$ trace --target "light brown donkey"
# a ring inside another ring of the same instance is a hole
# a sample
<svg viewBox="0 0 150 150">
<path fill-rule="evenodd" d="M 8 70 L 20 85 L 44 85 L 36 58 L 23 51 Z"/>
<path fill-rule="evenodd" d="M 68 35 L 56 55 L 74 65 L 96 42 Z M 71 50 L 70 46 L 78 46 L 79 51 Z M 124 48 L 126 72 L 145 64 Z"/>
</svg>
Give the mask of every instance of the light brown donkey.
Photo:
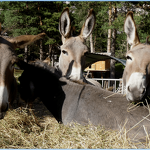
<svg viewBox="0 0 150 150">
<path fill-rule="evenodd" d="M 147 39 L 145 44 L 140 43 L 139 37 L 137 31 L 137 30 L 133 17 L 133 12 L 129 11 L 127 15 L 125 21 L 124 26 L 124 30 L 127 35 L 127 41 L 131 46 L 130 50 L 127 52 L 126 56 L 127 60 L 126 62 L 126 66 L 124 70 L 123 77 L 123 82 L 126 87 L 126 97 L 128 101 L 135 101 L 137 102 L 143 99 L 144 99 L 145 96 L 150 94 L 150 46 L 147 41 Z"/>
<path fill-rule="evenodd" d="M 82 28 L 79 36 L 73 37 L 71 31 L 71 23 L 69 15 L 69 9 L 67 8 L 65 9 L 64 9 L 61 15 L 59 23 L 59 29 L 60 33 L 62 36 L 62 40 L 61 53 L 59 59 L 59 67 L 62 72 L 62 75 L 69 79 L 77 81 L 84 81 L 83 72 L 84 63 L 85 59 L 85 56 L 88 51 L 88 49 L 86 45 L 85 44 L 85 39 L 92 33 L 95 23 L 95 15 L 93 9 L 90 10 L 87 18 Z"/>
</svg>

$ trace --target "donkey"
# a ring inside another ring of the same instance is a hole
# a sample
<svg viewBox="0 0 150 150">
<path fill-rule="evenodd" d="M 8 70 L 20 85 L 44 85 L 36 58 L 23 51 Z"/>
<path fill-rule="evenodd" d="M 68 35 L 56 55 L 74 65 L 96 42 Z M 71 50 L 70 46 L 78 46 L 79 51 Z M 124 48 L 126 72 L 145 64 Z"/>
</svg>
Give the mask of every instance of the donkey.
<svg viewBox="0 0 150 150">
<path fill-rule="evenodd" d="M 64 101 L 65 96 L 61 86 L 62 84 L 63 86 L 63 82 L 59 81 L 60 75 L 61 77 L 61 72 L 53 67 L 51 67 L 47 64 L 41 61 L 38 61 L 32 64 L 28 64 L 23 61 L 20 60 L 18 64 L 19 67 L 24 70 L 22 74 L 18 79 L 20 81 L 19 90 L 20 98 L 24 101 L 31 106 L 33 102 L 36 98 L 40 98 L 47 108 L 51 110 L 51 112 L 58 122 L 62 122 L 61 116 L 62 102 L 63 104 L 62 98 Z"/>
<path fill-rule="evenodd" d="M 14 100 L 15 99 L 17 86 L 16 81 L 14 77 L 14 64 L 17 63 L 18 63 L 18 58 L 14 52 L 15 48 L 23 48 L 36 40 L 37 40 L 45 36 L 45 33 L 40 33 L 42 34 L 34 35 L 24 35 L 13 38 L 8 38 L 0 37 L 0 119 L 3 119 L 7 110 L 8 110 L 9 104 L 9 102 L 11 106 Z"/>
<path fill-rule="evenodd" d="M 19 64 L 24 71 L 19 79 L 20 81 L 20 85 L 19 90 L 21 98 L 27 101 L 31 101 L 38 97 L 40 98 L 43 103 L 56 119 L 57 121 L 62 123 L 66 125 L 76 122 L 82 125 L 87 125 L 90 123 L 96 126 L 100 125 L 107 129 L 119 130 L 122 134 L 126 130 L 126 134 L 133 140 L 144 140 L 146 136 L 150 133 L 150 126 L 149 121 L 150 117 L 149 110 L 146 106 L 135 106 L 127 101 L 126 98 L 119 94 L 112 95 L 112 92 L 107 91 L 88 84 L 81 84 L 68 80 L 64 77 L 57 76 L 56 73 L 60 74 L 56 69 L 44 64 L 45 68 L 41 66 L 43 66 L 43 62 L 39 62 L 38 64 L 30 65 L 23 62 Z"/>
<path fill-rule="evenodd" d="M 150 95 L 150 46 L 148 42 L 142 44 L 140 41 L 137 30 L 134 20 L 133 16 L 133 12 L 129 11 L 127 14 L 124 25 L 124 30 L 127 36 L 127 43 L 131 45 L 131 47 L 129 51 L 127 52 L 126 56 L 127 60 L 123 75 L 123 83 L 126 87 L 126 97 L 128 101 L 133 102 L 138 102 L 144 99 L 146 97 L 144 96 Z"/>
<path fill-rule="evenodd" d="M 66 77 L 68 79 L 84 82 L 86 82 L 86 81 L 83 76 L 83 70 L 85 63 L 85 57 L 88 52 L 88 49 L 85 43 L 86 38 L 91 34 L 94 28 L 95 24 L 95 20 L 96 20 L 94 11 L 93 10 L 93 9 L 90 10 L 87 18 L 82 28 L 79 36 L 75 36 L 75 38 L 72 34 L 71 27 L 71 23 L 69 15 L 69 9 L 67 8 L 65 9 L 64 9 L 60 17 L 59 24 L 59 31 L 62 36 L 62 40 L 61 53 L 59 59 L 59 67 L 62 72 L 62 75 Z"/>
</svg>

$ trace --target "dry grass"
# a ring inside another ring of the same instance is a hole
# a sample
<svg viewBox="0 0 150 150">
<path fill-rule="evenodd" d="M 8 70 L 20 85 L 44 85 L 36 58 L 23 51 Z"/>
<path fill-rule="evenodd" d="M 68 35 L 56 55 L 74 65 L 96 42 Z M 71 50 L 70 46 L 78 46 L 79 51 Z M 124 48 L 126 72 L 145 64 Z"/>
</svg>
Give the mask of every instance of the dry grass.
<svg viewBox="0 0 150 150">
<path fill-rule="evenodd" d="M 27 110 L 23 109 L 21 112 L 20 109 L 16 109 L 12 110 L 9 110 L 3 120 L 0 120 L 0 148 L 17 148 L 15 149 L 22 148 L 28 148 L 32 149 L 37 148 L 72 148 L 84 148 L 88 149 L 95 148 L 137 148 L 136 144 L 133 143 L 123 135 L 122 137 L 118 132 L 105 130 L 101 127 L 95 127 L 91 125 L 86 126 L 82 126 L 78 124 L 74 124 L 71 126 L 65 126 L 62 124 L 58 124 L 56 120 L 55 119 L 51 117 L 43 118 L 45 122 L 40 125 L 40 126 L 36 124 L 35 119 L 32 114 L 28 114 Z M 146 149 L 150 146 L 146 145 L 145 147 Z M 40 120 L 40 118 L 36 119 Z"/>
</svg>

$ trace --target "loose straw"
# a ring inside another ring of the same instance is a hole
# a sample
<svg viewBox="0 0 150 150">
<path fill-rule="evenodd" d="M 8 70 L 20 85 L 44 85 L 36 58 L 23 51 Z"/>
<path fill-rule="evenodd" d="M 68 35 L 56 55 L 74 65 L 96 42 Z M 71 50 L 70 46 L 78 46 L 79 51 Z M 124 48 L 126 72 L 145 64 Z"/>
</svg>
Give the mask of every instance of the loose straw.
<svg viewBox="0 0 150 150">
<path fill-rule="evenodd" d="M 131 128 L 125 133 L 127 133 L 140 123 L 145 119 L 150 116 L 150 114 L 149 114 L 140 121 Z"/>
</svg>

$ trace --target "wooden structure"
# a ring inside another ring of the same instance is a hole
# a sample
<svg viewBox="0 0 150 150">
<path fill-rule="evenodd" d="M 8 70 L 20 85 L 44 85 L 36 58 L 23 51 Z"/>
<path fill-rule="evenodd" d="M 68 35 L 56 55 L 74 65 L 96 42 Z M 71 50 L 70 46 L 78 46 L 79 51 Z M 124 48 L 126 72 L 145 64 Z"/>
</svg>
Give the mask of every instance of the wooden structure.
<svg viewBox="0 0 150 150">
<path fill-rule="evenodd" d="M 85 69 L 85 71 L 89 71 L 87 70 L 94 71 L 109 71 L 110 69 L 110 59 L 106 59 L 108 60 L 100 61 L 96 62 L 91 65 Z"/>
<path fill-rule="evenodd" d="M 92 78 L 95 77 L 99 77 L 103 78 L 103 77 L 105 73 L 105 77 L 108 78 L 109 77 L 110 69 L 110 59 L 105 59 L 107 60 L 99 61 L 98 61 L 94 63 L 85 69 L 85 71 L 87 71 L 91 73 L 92 74 Z"/>
</svg>

